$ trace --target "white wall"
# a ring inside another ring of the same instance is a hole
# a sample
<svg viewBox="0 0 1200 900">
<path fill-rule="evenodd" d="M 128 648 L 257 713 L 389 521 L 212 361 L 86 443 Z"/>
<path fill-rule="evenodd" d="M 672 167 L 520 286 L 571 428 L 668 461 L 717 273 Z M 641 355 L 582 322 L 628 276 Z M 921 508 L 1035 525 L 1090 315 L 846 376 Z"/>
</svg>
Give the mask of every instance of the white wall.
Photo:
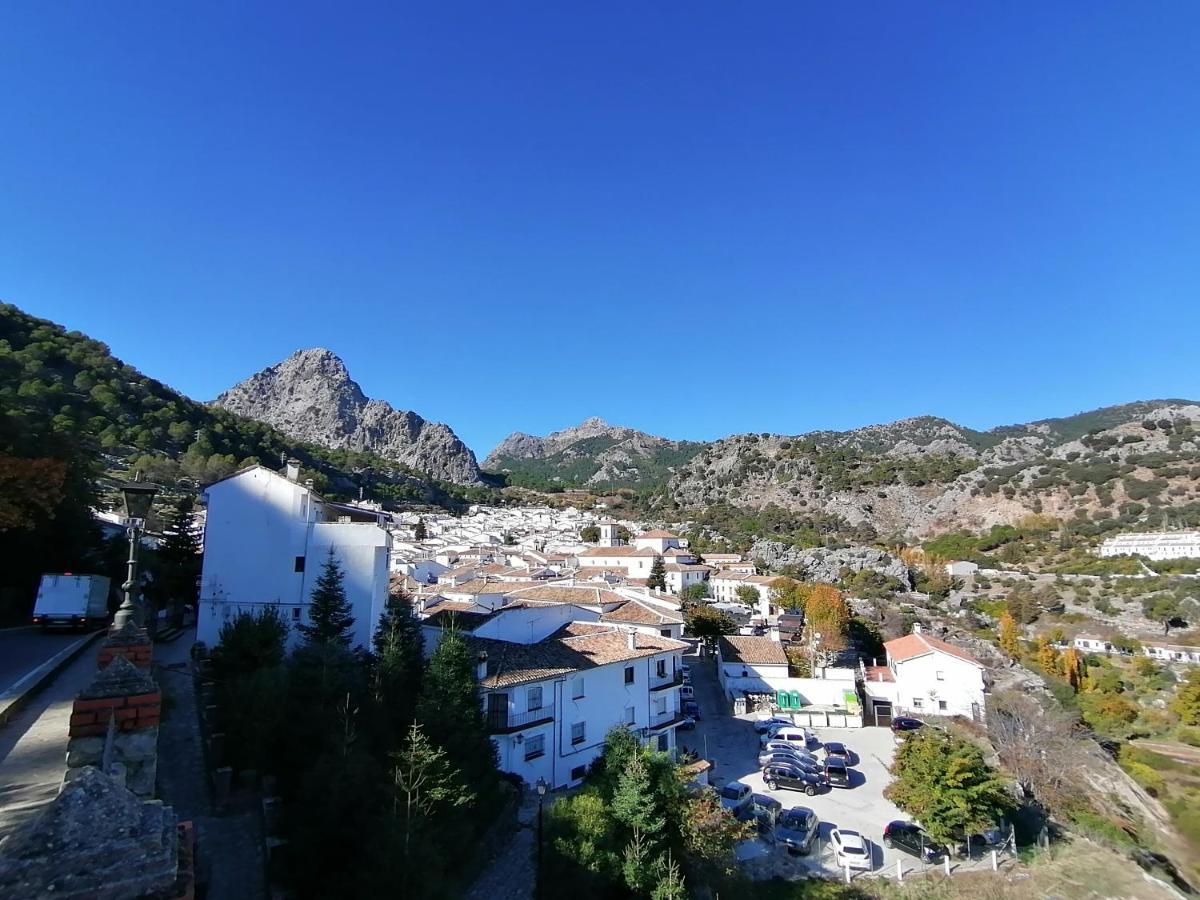
<svg viewBox="0 0 1200 900">
<path fill-rule="evenodd" d="M 345 571 L 345 583 L 356 621 L 354 642 L 367 645 L 387 597 L 389 534 L 382 526 L 370 523 L 335 524 L 318 522 L 321 506 L 308 489 L 266 469 L 254 468 L 209 487 L 196 639 L 216 645 L 222 625 L 238 613 L 276 604 L 291 624 L 306 620 L 312 590 L 331 546 Z M 304 558 L 304 572 L 295 572 L 297 556 Z M 293 627 L 292 646 L 299 637 Z"/>
<path fill-rule="evenodd" d="M 984 710 L 984 692 L 983 669 L 945 653 L 935 652 L 894 664 L 899 710 L 917 715 L 960 715 L 972 718 L 975 711 L 973 704 L 977 704 L 980 716 Z M 938 701 L 943 701 L 947 704 L 943 710 Z"/>
</svg>

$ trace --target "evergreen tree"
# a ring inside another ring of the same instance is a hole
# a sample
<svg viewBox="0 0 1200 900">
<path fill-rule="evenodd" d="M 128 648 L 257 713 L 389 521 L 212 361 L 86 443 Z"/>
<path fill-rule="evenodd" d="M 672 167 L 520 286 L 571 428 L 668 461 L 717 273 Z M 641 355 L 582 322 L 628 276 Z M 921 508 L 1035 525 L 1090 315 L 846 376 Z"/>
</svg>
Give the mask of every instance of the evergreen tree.
<svg viewBox="0 0 1200 900">
<path fill-rule="evenodd" d="M 471 785 L 482 798 L 494 796 L 497 779 L 497 751 L 487 731 L 476 673 L 477 660 L 464 639 L 457 631 L 447 630 L 431 657 L 423 679 L 421 692 L 417 705 L 417 720 L 431 741 L 446 750 L 450 760 L 462 774 L 465 783 Z"/>
<path fill-rule="evenodd" d="M 310 624 L 300 624 L 299 629 L 308 644 L 349 648 L 354 620 L 349 602 L 346 596 L 344 584 L 344 573 L 331 548 L 312 594 L 309 612 Z"/>
<path fill-rule="evenodd" d="M 629 889 L 635 892 L 644 893 L 652 889 L 659 866 L 658 843 L 666 822 L 657 807 L 644 751 L 639 750 L 629 757 L 619 778 L 611 802 L 613 816 L 626 829 L 629 836 L 622 864 L 622 874 Z"/>
<path fill-rule="evenodd" d="M 422 541 L 426 539 L 427 535 L 426 527 L 423 521 L 419 519 L 414 528 L 414 539 L 418 541 Z"/>
<path fill-rule="evenodd" d="M 415 716 L 417 699 L 420 693 L 424 664 L 421 626 L 413 611 L 410 598 L 402 591 L 390 595 L 373 639 L 374 653 L 373 692 L 387 725 L 386 743 L 390 747 L 398 746 L 402 737 L 406 735 Z"/>
<path fill-rule="evenodd" d="M 656 555 L 646 582 L 647 587 L 666 591 L 666 573 L 664 561 L 662 555 Z"/>
<path fill-rule="evenodd" d="M 184 605 L 196 606 L 198 595 L 198 586 L 202 561 L 199 532 L 195 522 L 194 499 L 186 494 L 176 502 L 169 513 L 163 528 L 164 538 L 157 549 L 159 597 L 166 602 L 171 624 L 177 627 L 182 626 Z"/>
</svg>

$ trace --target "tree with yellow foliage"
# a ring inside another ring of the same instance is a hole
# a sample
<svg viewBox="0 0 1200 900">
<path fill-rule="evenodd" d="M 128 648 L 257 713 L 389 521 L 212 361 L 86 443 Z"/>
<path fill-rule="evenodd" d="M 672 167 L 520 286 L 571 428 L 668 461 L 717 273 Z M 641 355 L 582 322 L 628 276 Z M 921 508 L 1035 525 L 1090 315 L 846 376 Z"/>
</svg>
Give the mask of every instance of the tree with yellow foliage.
<svg viewBox="0 0 1200 900">
<path fill-rule="evenodd" d="M 1037 638 L 1036 644 L 1038 665 L 1047 675 L 1056 675 L 1059 671 L 1059 653 L 1051 644 L 1048 638 L 1044 635 Z"/>
<path fill-rule="evenodd" d="M 850 618 L 850 610 L 841 592 L 830 585 L 818 584 L 813 586 L 805 605 L 805 621 L 810 640 L 814 641 L 815 649 L 827 656 L 845 648 L 847 644 L 847 637 Z M 820 633 L 819 640 L 814 637 Z"/>
<path fill-rule="evenodd" d="M 1020 633 L 1016 622 L 1012 615 L 1006 611 L 999 617 L 999 644 L 1004 653 L 1016 661 L 1021 656 Z"/>
<path fill-rule="evenodd" d="M 1087 674 L 1086 662 L 1082 653 L 1074 648 L 1068 648 L 1062 655 L 1060 661 L 1061 670 L 1064 677 L 1077 693 L 1082 687 Z"/>
</svg>

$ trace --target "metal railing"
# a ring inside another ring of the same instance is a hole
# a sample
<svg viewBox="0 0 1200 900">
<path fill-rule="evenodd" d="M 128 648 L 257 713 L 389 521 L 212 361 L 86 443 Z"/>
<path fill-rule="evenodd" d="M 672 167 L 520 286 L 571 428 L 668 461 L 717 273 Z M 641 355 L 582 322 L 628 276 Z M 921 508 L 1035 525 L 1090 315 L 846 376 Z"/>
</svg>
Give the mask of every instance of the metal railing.
<svg viewBox="0 0 1200 900">
<path fill-rule="evenodd" d="M 506 710 L 494 711 L 486 711 L 485 717 L 489 733 L 495 734 L 512 733 L 527 728 L 554 720 L 554 704 L 547 704 L 537 709 L 519 713 L 514 713 Z"/>
</svg>

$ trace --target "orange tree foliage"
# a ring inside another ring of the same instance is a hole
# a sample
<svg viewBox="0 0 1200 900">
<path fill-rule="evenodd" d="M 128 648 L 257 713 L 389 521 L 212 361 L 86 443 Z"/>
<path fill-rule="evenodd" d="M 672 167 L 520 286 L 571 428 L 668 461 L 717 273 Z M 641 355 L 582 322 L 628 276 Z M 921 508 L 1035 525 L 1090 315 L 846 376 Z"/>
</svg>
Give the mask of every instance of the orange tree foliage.
<svg viewBox="0 0 1200 900">
<path fill-rule="evenodd" d="M 63 460 L 46 458 L 27 459 L 0 453 L 0 531 L 32 528 L 40 519 L 53 518 L 55 508 L 63 500 L 68 465 Z"/>
</svg>

